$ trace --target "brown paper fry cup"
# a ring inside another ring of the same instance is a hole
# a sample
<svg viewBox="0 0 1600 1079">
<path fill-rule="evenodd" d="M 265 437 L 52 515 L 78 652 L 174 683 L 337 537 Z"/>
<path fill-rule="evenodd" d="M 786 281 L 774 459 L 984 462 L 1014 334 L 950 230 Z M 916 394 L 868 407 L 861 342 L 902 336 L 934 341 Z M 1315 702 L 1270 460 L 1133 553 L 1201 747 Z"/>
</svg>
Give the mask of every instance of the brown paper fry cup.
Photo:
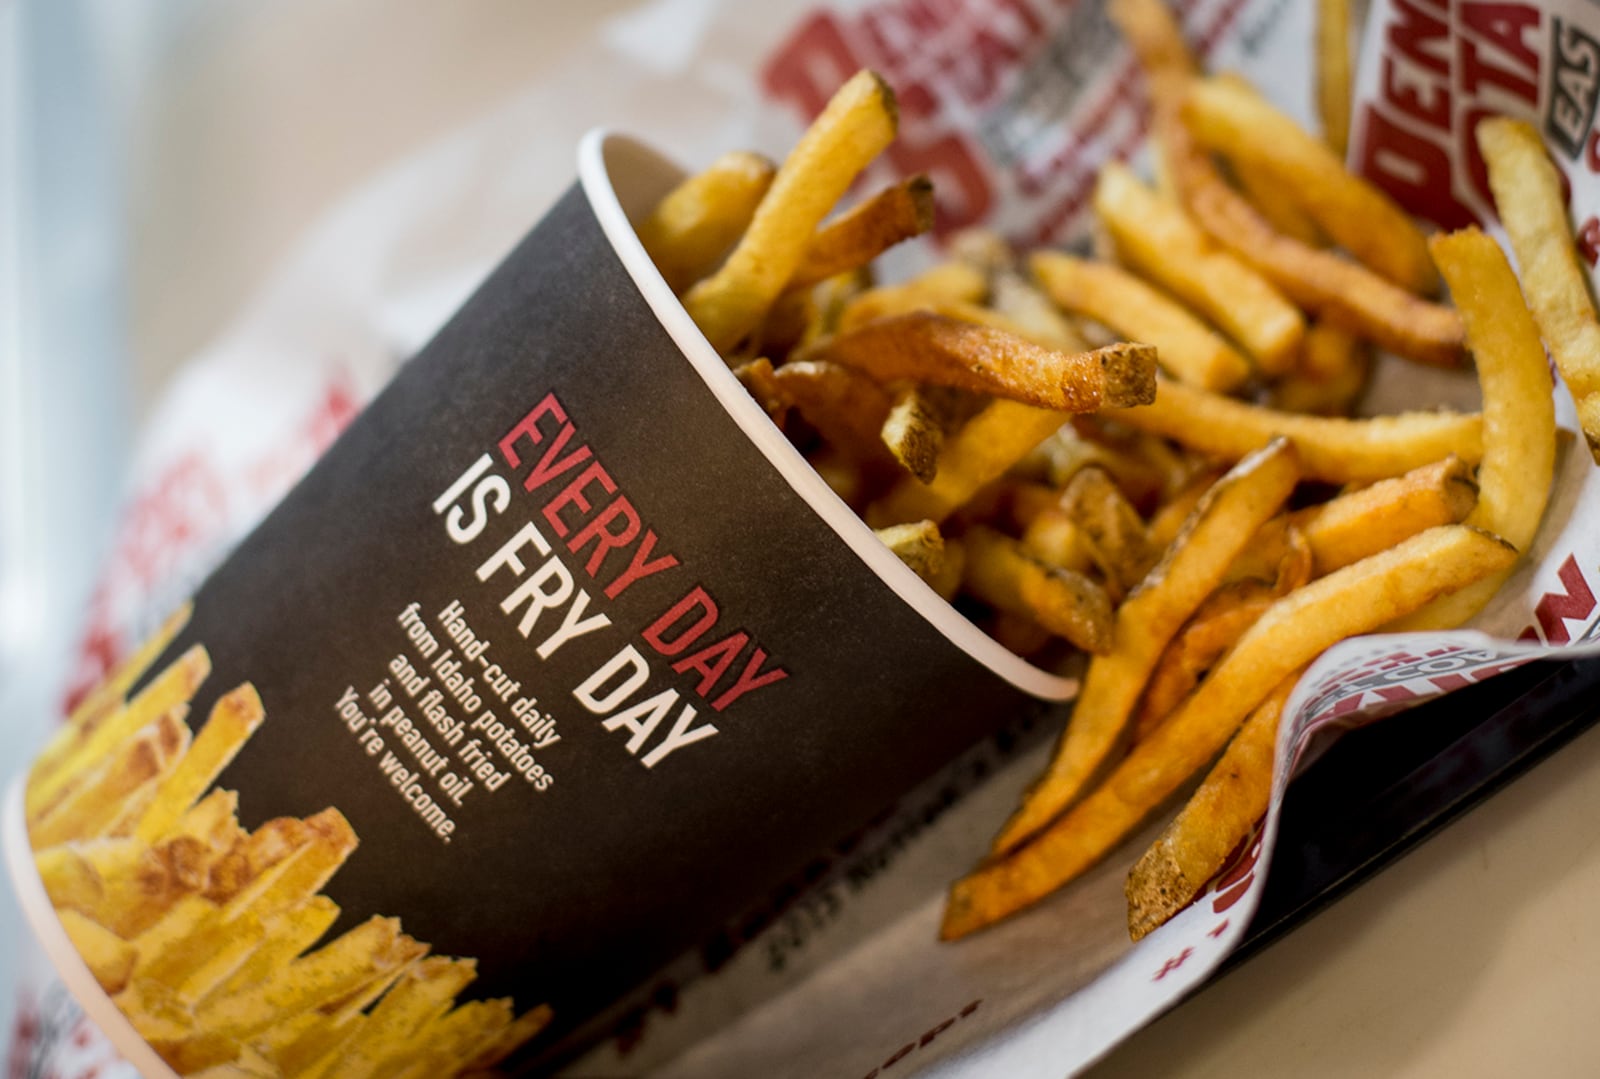
<svg viewBox="0 0 1600 1079">
<path fill-rule="evenodd" d="M 415 1065 L 444 1076 L 508 1055 L 518 1070 L 567 1055 L 620 997 L 956 755 L 1035 702 L 1069 699 L 1076 687 L 1007 653 L 937 597 L 840 502 L 748 397 L 656 273 L 629 225 L 682 175 L 637 140 L 597 131 L 581 143 L 577 183 L 133 664 L 85 703 L 11 796 L 4 825 L 8 862 L 32 926 L 84 1007 L 144 1075 L 191 1074 L 225 1063 L 260 1074 L 394 1074 Z"/>
</svg>

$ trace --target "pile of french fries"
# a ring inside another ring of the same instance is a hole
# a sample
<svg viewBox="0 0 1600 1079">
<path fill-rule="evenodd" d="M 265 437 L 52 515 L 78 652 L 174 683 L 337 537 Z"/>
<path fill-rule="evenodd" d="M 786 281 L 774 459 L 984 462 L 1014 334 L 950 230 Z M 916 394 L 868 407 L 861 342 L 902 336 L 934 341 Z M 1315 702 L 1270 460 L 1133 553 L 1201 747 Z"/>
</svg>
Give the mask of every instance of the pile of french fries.
<svg viewBox="0 0 1600 1079">
<path fill-rule="evenodd" d="M 869 71 L 847 82 L 779 168 L 751 154 L 729 155 L 669 193 L 639 230 L 647 250 L 744 385 L 834 489 L 914 571 L 1018 654 L 1055 666 L 1073 649 L 1089 655 L 1079 698 L 1053 758 L 975 870 L 952 887 L 941 935 L 957 939 L 1036 902 L 1099 862 L 1211 766 L 1194 795 L 1128 876 L 1129 928 L 1136 940 L 1191 903 L 1256 826 L 1267 808 L 1278 719 L 1300 672 L 1337 641 L 1377 630 L 1455 627 L 1481 610 L 1532 542 L 1547 504 L 1558 443 L 1543 342 L 1550 344 L 1595 443 L 1600 421 L 1600 338 L 1543 144 L 1528 124 L 1489 120 L 1478 131 L 1502 214 L 1526 275 L 1529 305 L 1499 247 L 1476 229 L 1430 238 L 1383 193 L 1342 167 L 1349 122 L 1349 13 L 1338 0 L 1321 3 L 1321 102 L 1326 138 L 1306 132 L 1235 75 L 1203 75 L 1162 0 L 1112 0 L 1111 12 L 1145 69 L 1157 153 L 1153 186 L 1119 163 L 1104 168 L 1094 198 L 1097 258 L 1041 250 L 1022 257 L 998 237 L 977 231 L 953 238 L 949 260 L 902 284 L 877 284 L 869 264 L 883 249 L 930 227 L 931 191 L 919 176 L 824 220 L 854 179 L 894 137 L 892 93 Z M 1483 412 L 1426 411 L 1353 419 L 1377 350 L 1433 367 L 1477 364 Z"/>
<path fill-rule="evenodd" d="M 303 819 L 277 818 L 248 833 L 238 824 L 238 793 L 213 786 L 216 778 L 266 717 L 261 700 L 248 682 L 221 697 L 196 735 L 185 722 L 190 702 L 211 669 L 203 646 L 190 647 L 130 699 L 126 695 L 189 619 L 186 607 L 81 705 L 33 766 L 24 795 L 30 842 L 46 893 L 92 975 L 137 1030 L 178 1074 L 218 1079 L 482 1076 L 548 1024 L 550 1009 L 540 1006 L 516 1016 L 510 998 L 455 1002 L 476 974 L 474 960 L 428 956 L 429 946 L 402 933 L 398 919 L 375 916 L 316 948 L 341 909 L 320 891 L 357 846 L 357 836 L 336 808 Z"/>
</svg>

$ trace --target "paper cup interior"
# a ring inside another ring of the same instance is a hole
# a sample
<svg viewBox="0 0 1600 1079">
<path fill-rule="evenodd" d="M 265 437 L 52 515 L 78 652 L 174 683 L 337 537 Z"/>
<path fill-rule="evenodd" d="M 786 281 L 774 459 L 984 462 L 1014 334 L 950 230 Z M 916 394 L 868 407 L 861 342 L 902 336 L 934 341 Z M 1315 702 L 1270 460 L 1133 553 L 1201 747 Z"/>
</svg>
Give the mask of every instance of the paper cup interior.
<svg viewBox="0 0 1600 1079">
<path fill-rule="evenodd" d="M 692 320 L 644 250 L 633 228 L 685 174 L 684 170 L 637 138 L 599 128 L 588 133 L 579 144 L 578 167 L 581 186 L 609 242 L 656 317 L 729 415 L 809 507 L 898 596 L 954 645 L 1016 688 L 1043 700 L 1064 701 L 1076 697 L 1079 681 L 1051 673 L 1019 657 L 988 636 L 942 598 L 896 557 L 828 486 L 750 396 Z"/>
</svg>

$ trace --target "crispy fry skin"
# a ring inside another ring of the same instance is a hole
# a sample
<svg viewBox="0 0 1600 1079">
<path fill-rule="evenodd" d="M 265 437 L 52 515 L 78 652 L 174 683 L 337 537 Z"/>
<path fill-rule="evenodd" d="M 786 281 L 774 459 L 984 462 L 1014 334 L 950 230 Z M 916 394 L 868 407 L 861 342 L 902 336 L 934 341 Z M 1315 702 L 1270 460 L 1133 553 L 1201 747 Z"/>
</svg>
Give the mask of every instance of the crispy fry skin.
<svg viewBox="0 0 1600 1079">
<path fill-rule="evenodd" d="M 817 232 L 789 283 L 788 288 L 807 287 L 833 276 L 860 268 L 890 247 L 928 231 L 934 220 L 933 185 L 927 176 L 920 174 L 884 189 L 846 212 Z"/>
<path fill-rule="evenodd" d="M 1037 780 L 991 846 L 991 856 L 1002 856 L 1017 849 L 1086 794 L 1090 783 L 1110 762 L 1122 742 L 1140 694 L 1166 645 L 1215 587 L 1254 531 L 1274 514 L 1291 493 L 1300 476 L 1296 452 L 1281 438 L 1243 461 L 1206 494 L 1160 562 L 1116 611 L 1110 652 L 1092 659 L 1072 716 L 1046 772 Z"/>
<path fill-rule="evenodd" d="M 1522 286 L 1540 333 L 1578 407 L 1580 420 L 1596 462 L 1600 463 L 1600 337 L 1600 327 L 1577 254 L 1562 195 L 1560 178 L 1537 131 L 1525 122 L 1502 118 L 1482 120 L 1476 131 L 1500 219 L 1505 228 L 1520 267 Z"/>
<path fill-rule="evenodd" d="M 725 153 L 703 171 L 688 178 L 666 195 L 636 230 L 642 244 L 675 294 L 681 292 L 713 269 L 748 226 L 775 173 L 775 165 L 759 155 L 747 152 Z"/>
<path fill-rule="evenodd" d="M 1100 786 L 1024 846 L 979 869 L 953 886 L 940 932 L 944 940 L 960 938 L 1040 900 L 1099 861 L 1224 747 L 1240 724 L 1282 680 L 1336 642 L 1373 629 L 1444 594 L 1511 564 L 1517 552 L 1496 537 L 1463 525 L 1433 528 L 1391 549 L 1298 589 L 1279 601 L 1253 626 L 1183 706 L 1134 749 Z"/>
<path fill-rule="evenodd" d="M 1155 349 L 1143 345 L 1121 344 L 1085 353 L 1067 353 L 1045 348 L 1006 331 L 922 312 L 878 320 L 837 335 L 807 350 L 800 358 L 832 361 L 862 370 L 881 382 L 907 378 L 1011 399 L 1042 408 L 1076 413 L 1148 401 L 1155 393 Z"/>
<path fill-rule="evenodd" d="M 1126 884 L 1130 936 L 1137 941 L 1183 909 L 1218 871 L 1267 810 L 1272 783 L 1277 732 L 1283 708 L 1302 671 L 1297 671 L 1285 678 L 1245 721 L 1203 783 L 1175 819 L 1130 871 Z"/>
<path fill-rule="evenodd" d="M 880 434 L 891 405 L 889 395 L 878 384 L 855 369 L 839 364 L 814 361 L 793 361 L 776 368 L 773 379 L 786 399 L 831 443 L 859 462 L 886 462 L 888 453 Z"/>
<path fill-rule="evenodd" d="M 1061 307 L 1074 314 L 1088 317 L 1131 339 L 1147 342 L 1159 349 L 1159 364 L 1177 379 L 1212 390 L 1224 391 L 1236 388 L 1249 377 L 1250 366 L 1241 354 L 1188 310 L 1130 274 L 1110 264 L 1079 259 L 1053 252 L 1038 252 L 1029 259 L 1030 270 L 1049 296 Z"/>
<path fill-rule="evenodd" d="M 1439 282 L 1421 230 L 1390 198 L 1373 185 L 1347 171 L 1336 154 L 1239 79 L 1196 79 L 1188 88 L 1181 110 L 1184 122 L 1202 145 L 1235 160 L 1247 160 L 1276 175 L 1328 235 L 1365 265 L 1406 290 L 1425 295 L 1436 293 Z"/>
<path fill-rule="evenodd" d="M 861 71 L 844 84 L 792 150 L 775 177 L 736 247 L 716 273 L 693 286 L 685 297 L 685 307 L 715 349 L 724 354 L 751 334 L 802 262 L 817 226 L 861 171 L 894 139 L 898 117 L 892 91 L 875 72 Z"/>
<path fill-rule="evenodd" d="M 1369 482 L 1403 473 L 1453 454 L 1473 463 L 1482 457 L 1482 417 L 1478 414 L 1412 412 L 1366 419 L 1303 416 L 1261 408 L 1161 378 L 1157 399 L 1151 405 L 1117 412 L 1117 418 L 1128 425 L 1175 440 L 1205 454 L 1234 461 L 1278 434 L 1294 439 L 1308 477 L 1334 483 Z"/>
<path fill-rule="evenodd" d="M 932 583 L 939 580 L 944 570 L 945 544 L 937 526 L 933 522 L 925 520 L 876 530 L 877 537 L 921 578 Z"/>
<path fill-rule="evenodd" d="M 1351 16 L 1349 0 L 1317 0 L 1317 11 L 1315 52 L 1317 106 L 1325 140 L 1334 154 L 1342 160 L 1348 148 L 1353 92 L 1353 62 L 1351 38 Z"/>
<path fill-rule="evenodd" d="M 963 584 L 977 598 L 1001 610 L 1024 616 L 1086 651 L 1096 654 L 1110 648 L 1112 619 L 1111 604 L 1103 589 L 1086 577 L 1039 562 L 1024 551 L 1019 542 L 980 525 L 969 530 L 963 537 L 967 552 Z"/>
<path fill-rule="evenodd" d="M 1242 345 L 1264 374 L 1279 375 L 1291 368 L 1305 333 L 1305 319 L 1270 282 L 1215 244 L 1179 207 L 1148 190 L 1127 167 L 1114 163 L 1103 168 L 1094 195 L 1096 216 L 1113 238 L 1120 258 L 1142 275 L 1179 298 Z M 1166 361 L 1171 353 L 1157 334 L 1113 325 L 1135 337 L 1156 343 Z M 1208 385 L 1212 389 L 1224 389 L 1228 386 Z"/>
<path fill-rule="evenodd" d="M 1475 228 L 1434 238 L 1431 246 L 1465 320 L 1482 390 L 1484 425 L 1484 454 L 1477 473 L 1478 498 L 1465 523 L 1495 532 L 1525 554 L 1535 538 L 1549 497 L 1555 467 L 1556 431 L 1550 381 L 1544 348 L 1516 280 L 1498 244 Z M 1485 606 L 1511 573 L 1508 568 L 1408 616 L 1397 628 L 1416 631 L 1455 627 L 1468 621 Z"/>
</svg>

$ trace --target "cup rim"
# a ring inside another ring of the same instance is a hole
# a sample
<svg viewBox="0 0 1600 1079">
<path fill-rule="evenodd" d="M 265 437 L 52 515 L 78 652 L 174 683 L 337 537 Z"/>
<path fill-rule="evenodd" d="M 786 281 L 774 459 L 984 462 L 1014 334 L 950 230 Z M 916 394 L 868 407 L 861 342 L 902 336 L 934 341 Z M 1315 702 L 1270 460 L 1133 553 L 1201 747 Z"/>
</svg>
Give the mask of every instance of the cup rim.
<svg viewBox="0 0 1600 1079">
<path fill-rule="evenodd" d="M 610 245 L 656 318 L 727 413 L 797 495 L 871 569 L 886 586 L 959 649 L 1020 691 L 1047 701 L 1069 701 L 1078 695 L 1080 680 L 1051 673 L 1014 654 L 979 629 L 901 561 L 834 492 L 758 406 L 698 328 L 648 256 L 624 210 L 610 177 L 610 160 L 614 153 L 627 153 L 681 176 L 688 174 L 671 159 L 640 138 L 602 127 L 589 130 L 578 144 L 578 181 Z"/>
</svg>

